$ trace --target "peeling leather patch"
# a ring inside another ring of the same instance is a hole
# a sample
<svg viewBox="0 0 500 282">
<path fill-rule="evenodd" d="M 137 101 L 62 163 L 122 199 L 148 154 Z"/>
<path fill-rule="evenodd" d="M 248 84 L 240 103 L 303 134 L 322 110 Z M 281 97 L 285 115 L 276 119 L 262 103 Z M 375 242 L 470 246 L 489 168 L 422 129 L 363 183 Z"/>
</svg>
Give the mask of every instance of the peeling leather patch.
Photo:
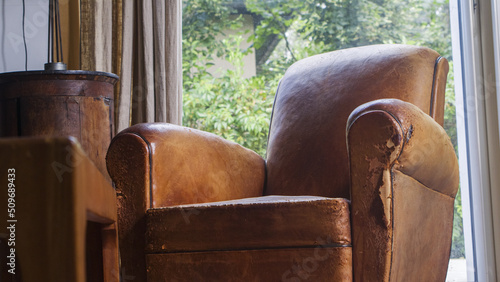
<svg viewBox="0 0 500 282">
<path fill-rule="evenodd" d="M 377 184 L 378 190 L 373 193 L 377 194 L 373 196 L 373 200 L 370 206 L 370 214 L 374 217 L 375 221 L 376 224 L 383 228 L 387 228 L 387 220 L 385 216 L 385 212 L 384 205 L 382 199 L 381 200 L 380 190 L 384 183 L 383 178 L 384 177 L 381 177 L 378 182 Z"/>
<path fill-rule="evenodd" d="M 400 139 L 402 139 L 400 135 L 398 134 L 394 134 L 391 139 L 392 143 L 396 146 L 399 146 L 400 145 L 402 140 Z"/>
</svg>

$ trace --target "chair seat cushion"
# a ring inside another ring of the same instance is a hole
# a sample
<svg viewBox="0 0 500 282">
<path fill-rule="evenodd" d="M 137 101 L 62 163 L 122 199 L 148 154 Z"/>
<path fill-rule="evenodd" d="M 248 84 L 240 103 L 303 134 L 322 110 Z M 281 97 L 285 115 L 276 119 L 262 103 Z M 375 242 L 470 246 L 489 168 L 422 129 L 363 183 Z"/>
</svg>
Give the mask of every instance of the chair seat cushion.
<svg viewBox="0 0 500 282">
<path fill-rule="evenodd" d="M 345 282 L 352 281 L 352 247 L 324 247 L 319 246 L 312 248 L 292 248 L 222 251 L 193 252 L 147 254 L 147 281 L 239 281 L 245 282 L 252 281 L 341 281 Z"/>
<path fill-rule="evenodd" d="M 309 196 L 265 196 L 228 201 L 176 206 L 148 210 L 147 218 L 146 251 L 150 253 L 157 253 L 229 250 L 240 250 L 288 248 L 327 247 L 351 247 L 351 232 L 349 210 L 349 201 L 344 199 Z"/>
</svg>

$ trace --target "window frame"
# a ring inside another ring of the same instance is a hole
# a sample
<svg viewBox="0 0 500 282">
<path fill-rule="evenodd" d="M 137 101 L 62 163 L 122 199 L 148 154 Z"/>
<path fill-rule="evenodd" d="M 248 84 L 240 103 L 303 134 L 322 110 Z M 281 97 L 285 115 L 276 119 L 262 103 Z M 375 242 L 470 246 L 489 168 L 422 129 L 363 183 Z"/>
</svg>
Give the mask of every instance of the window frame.
<svg viewBox="0 0 500 282">
<path fill-rule="evenodd" d="M 463 213 L 465 246 L 467 266 L 467 281 L 497 281 L 495 257 L 494 221 L 499 215 L 494 213 L 493 207 L 492 188 L 498 183 L 495 178 L 494 165 L 498 160 L 499 154 L 497 146 L 491 142 L 491 135 L 498 130 L 498 123 L 493 129 L 491 119 L 492 115 L 498 121 L 498 113 L 497 100 L 492 112 L 491 104 L 492 100 L 496 100 L 496 93 L 492 93 L 491 82 L 485 74 L 491 73 L 491 58 L 494 50 L 499 48 L 493 48 L 492 38 L 494 34 L 498 37 L 491 29 L 491 22 L 490 3 L 481 0 L 470 1 L 450 0 L 450 14 L 452 34 L 453 55 L 454 59 L 457 130 Z M 499 81 L 498 72 L 495 81 Z"/>
</svg>

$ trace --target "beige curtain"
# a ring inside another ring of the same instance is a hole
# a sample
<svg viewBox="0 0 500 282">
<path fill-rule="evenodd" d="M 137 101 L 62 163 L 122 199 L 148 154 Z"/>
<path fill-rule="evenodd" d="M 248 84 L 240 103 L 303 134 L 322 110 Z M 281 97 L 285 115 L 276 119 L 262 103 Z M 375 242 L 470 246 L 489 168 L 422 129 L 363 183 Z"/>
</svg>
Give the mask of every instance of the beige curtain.
<svg viewBox="0 0 500 282">
<path fill-rule="evenodd" d="M 89 46 L 82 49 L 82 66 L 89 70 L 93 70 L 113 72 L 120 76 L 120 81 L 116 88 L 115 101 L 115 127 L 117 133 L 133 124 L 147 122 L 167 122 L 181 125 L 182 113 L 182 76 L 181 19 L 182 5 L 181 0 L 145 0 L 141 1 L 125 0 L 102 1 L 96 0 L 82 0 L 82 46 Z"/>
<path fill-rule="evenodd" d="M 113 49 L 112 34 L 112 18 L 113 2 L 109 1 L 89 0 L 81 0 L 80 5 L 80 15 L 81 19 L 80 28 L 80 66 L 82 70 L 112 72 L 112 53 Z"/>
</svg>

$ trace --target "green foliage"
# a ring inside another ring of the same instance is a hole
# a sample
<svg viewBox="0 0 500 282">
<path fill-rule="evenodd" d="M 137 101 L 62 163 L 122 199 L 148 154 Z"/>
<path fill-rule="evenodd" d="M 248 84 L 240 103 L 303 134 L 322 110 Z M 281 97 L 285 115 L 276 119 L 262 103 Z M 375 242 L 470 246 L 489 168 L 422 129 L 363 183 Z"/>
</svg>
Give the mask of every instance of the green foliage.
<svg viewBox="0 0 500 282">
<path fill-rule="evenodd" d="M 238 48 L 243 38 L 239 36 L 231 36 L 222 40 L 225 57 L 235 68 L 231 70 L 226 70 L 219 78 L 215 78 L 207 72 L 203 72 L 203 75 L 198 74 L 195 80 L 189 83 L 189 88 L 185 87 L 184 98 L 184 125 L 215 133 L 225 138 L 236 142 L 265 156 L 267 134 L 269 125 L 269 118 L 271 113 L 272 93 L 265 91 L 269 88 L 266 84 L 265 78 L 260 76 L 246 79 L 242 77 L 244 67 L 243 62 L 244 53 Z M 274 88 L 276 84 L 270 87 Z"/>
<path fill-rule="evenodd" d="M 210 76 L 207 72 L 207 67 L 213 64 L 212 62 L 215 56 L 222 56 L 225 49 L 224 43 L 219 39 L 226 34 L 223 32 L 241 27 L 241 22 L 238 18 L 233 21 L 226 20 L 236 11 L 226 5 L 221 5 L 222 1 L 218 0 L 183 0 L 183 20 L 182 24 L 183 42 L 183 70 L 185 86 L 192 88 L 190 84 L 193 79 L 199 79 L 207 75 Z"/>
<path fill-rule="evenodd" d="M 285 49 L 280 52 L 281 56 L 277 56 L 265 63 L 275 70 L 277 66 L 287 66 L 299 59 L 320 53 L 346 48 L 371 44 L 396 43 L 426 46 L 436 50 L 447 58 L 451 59 L 451 45 L 448 12 L 448 0 L 431 1 L 423 0 L 381 0 L 377 1 L 369 0 L 346 0 L 328 1 L 298 0 L 278 1 L 271 5 L 266 4 L 258 0 L 247 0 L 247 9 L 262 17 L 261 24 L 256 27 L 254 35 L 250 38 L 254 43 L 255 48 L 260 49 L 270 35 L 277 34 L 285 43 Z"/>
<path fill-rule="evenodd" d="M 454 211 L 454 221 L 452 239 L 452 243 L 450 257 L 453 258 L 465 258 L 465 249 L 463 225 L 463 217 L 461 201 L 461 193 L 460 188 L 455 200 Z"/>
<path fill-rule="evenodd" d="M 437 51 L 450 61 L 450 73 L 447 83 L 444 126 L 456 149 L 456 123 L 453 84 L 453 71 L 448 0 L 276 0 L 272 1 L 252 0 L 243 1 L 247 9 L 257 20 L 249 39 L 255 49 L 268 48 L 269 39 L 275 37 L 281 40 L 267 60 L 257 67 L 258 75 L 251 78 L 243 78 L 243 57 L 253 49 L 241 50 L 243 21 L 231 4 L 242 1 L 212 0 L 183 0 L 183 25 L 184 125 L 212 132 L 236 142 L 265 156 L 270 114 L 275 91 L 280 78 L 286 69 L 297 60 L 316 54 L 349 47 L 382 43 L 397 43 L 427 46 Z M 455 209 L 455 223 L 454 227 L 452 257 L 464 257 L 461 205 L 458 194 Z M 225 58 L 233 67 L 216 74 L 211 68 L 216 57 Z"/>
</svg>

